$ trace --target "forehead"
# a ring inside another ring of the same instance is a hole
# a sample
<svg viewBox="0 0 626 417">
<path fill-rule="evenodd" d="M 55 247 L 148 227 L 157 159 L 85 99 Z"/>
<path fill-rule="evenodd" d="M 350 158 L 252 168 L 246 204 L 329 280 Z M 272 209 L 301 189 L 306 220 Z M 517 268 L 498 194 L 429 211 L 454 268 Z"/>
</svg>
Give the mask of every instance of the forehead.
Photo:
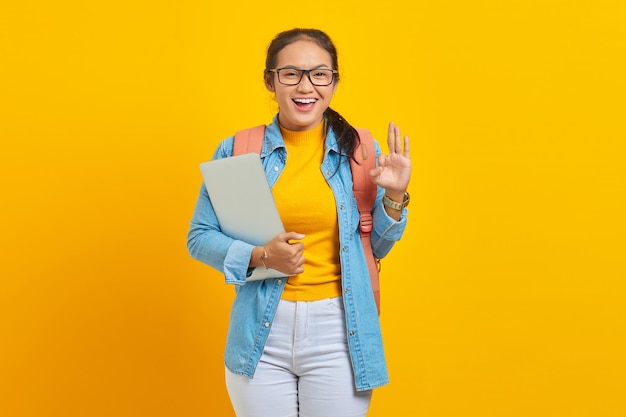
<svg viewBox="0 0 626 417">
<path fill-rule="evenodd" d="M 277 67 L 292 66 L 300 68 L 312 68 L 324 65 L 332 69 L 332 62 L 330 54 L 326 50 L 321 47 L 314 41 L 302 39 L 292 43 L 283 48 L 277 55 Z"/>
</svg>

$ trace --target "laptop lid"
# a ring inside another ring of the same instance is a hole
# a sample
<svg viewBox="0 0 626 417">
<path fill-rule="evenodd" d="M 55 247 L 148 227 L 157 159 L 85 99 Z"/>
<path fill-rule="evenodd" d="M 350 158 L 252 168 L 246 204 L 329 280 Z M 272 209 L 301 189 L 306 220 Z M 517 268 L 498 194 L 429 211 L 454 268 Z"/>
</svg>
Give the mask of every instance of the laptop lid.
<svg viewBox="0 0 626 417">
<path fill-rule="evenodd" d="M 284 232 L 284 227 L 281 220 L 259 156 L 256 152 L 200 163 L 200 168 L 208 194 L 223 233 L 235 239 L 244 241 L 255 246 L 263 246 L 278 234 Z M 257 266 L 249 280 L 283 277 L 287 274 Z"/>
</svg>

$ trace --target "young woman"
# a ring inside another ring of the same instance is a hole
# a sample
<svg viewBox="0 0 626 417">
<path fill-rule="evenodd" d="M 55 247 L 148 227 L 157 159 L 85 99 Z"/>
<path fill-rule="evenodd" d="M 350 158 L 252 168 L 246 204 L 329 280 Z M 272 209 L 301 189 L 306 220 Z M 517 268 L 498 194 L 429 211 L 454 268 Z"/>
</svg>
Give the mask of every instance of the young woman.
<svg viewBox="0 0 626 417">
<path fill-rule="evenodd" d="M 388 379 L 379 323 L 358 228 L 359 215 L 352 189 L 350 161 L 359 142 L 357 132 L 346 120 L 329 107 L 339 79 L 337 52 L 330 38 L 323 32 L 313 29 L 294 29 L 277 35 L 268 47 L 265 71 L 265 85 L 278 102 L 279 112 L 266 128 L 261 157 L 286 232 L 275 237 L 262 248 L 222 235 L 206 190 L 202 186 L 188 236 L 188 249 L 193 257 L 223 272 L 226 282 L 236 286 L 225 355 L 227 388 L 237 417 L 354 417 L 367 415 L 372 389 L 388 383 Z M 408 136 L 401 140 L 399 128 L 390 122 L 387 141 L 390 152 L 384 156 L 376 142 L 377 167 L 369 173 L 378 190 L 373 214 L 372 247 L 376 258 L 383 258 L 401 236 L 406 226 L 407 189 L 411 171 Z M 268 267 L 285 273 L 285 277 L 245 282 L 251 268 Z M 230 157 L 233 151 L 233 137 L 228 137 L 218 147 L 213 158 Z"/>
</svg>

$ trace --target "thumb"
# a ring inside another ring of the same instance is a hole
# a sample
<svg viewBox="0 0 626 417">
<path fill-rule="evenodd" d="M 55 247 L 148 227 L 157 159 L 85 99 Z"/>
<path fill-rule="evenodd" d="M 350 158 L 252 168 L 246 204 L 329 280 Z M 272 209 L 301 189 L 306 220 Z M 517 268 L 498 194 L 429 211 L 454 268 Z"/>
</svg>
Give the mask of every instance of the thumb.
<svg viewBox="0 0 626 417">
<path fill-rule="evenodd" d="M 295 232 L 286 232 L 288 233 L 284 233 L 282 237 L 283 237 L 284 241 L 289 242 L 287 241 L 294 240 L 300 240 L 304 239 L 305 236 L 306 235 Z"/>
</svg>

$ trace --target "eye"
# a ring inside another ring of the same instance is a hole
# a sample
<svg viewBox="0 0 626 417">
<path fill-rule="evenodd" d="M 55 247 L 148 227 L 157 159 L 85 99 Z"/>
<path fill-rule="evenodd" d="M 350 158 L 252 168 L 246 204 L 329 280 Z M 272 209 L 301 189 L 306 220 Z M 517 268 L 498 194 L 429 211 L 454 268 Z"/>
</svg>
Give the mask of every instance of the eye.
<svg viewBox="0 0 626 417">
<path fill-rule="evenodd" d="M 332 82 L 333 76 L 333 74 L 331 70 L 323 69 L 319 69 L 311 72 L 311 75 L 314 80 L 319 83 L 324 85 L 329 83 Z"/>
<path fill-rule="evenodd" d="M 298 79 L 300 76 L 300 71 L 293 69 L 282 69 L 280 75 L 281 73 L 281 77 L 283 77 L 287 79 Z"/>
</svg>

